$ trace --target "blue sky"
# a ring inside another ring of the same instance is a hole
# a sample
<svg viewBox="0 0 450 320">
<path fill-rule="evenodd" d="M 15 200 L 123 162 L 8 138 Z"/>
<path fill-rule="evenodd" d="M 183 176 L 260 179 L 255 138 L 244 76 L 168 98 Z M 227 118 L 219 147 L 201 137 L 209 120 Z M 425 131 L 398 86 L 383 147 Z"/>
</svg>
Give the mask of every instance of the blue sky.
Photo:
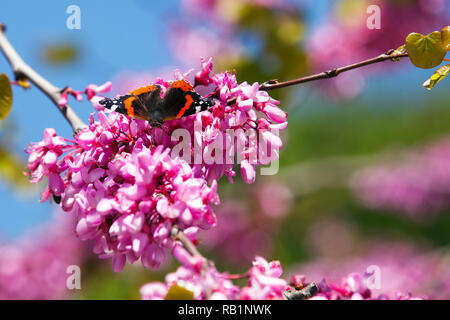
<svg viewBox="0 0 450 320">
<path fill-rule="evenodd" d="M 180 14 L 179 5 L 177 0 L 159 1 L 136 0 L 132 1 L 108 1 L 104 0 L 86 1 L 46 0 L 42 1 L 0 1 L 0 21 L 8 25 L 7 36 L 24 60 L 45 77 L 59 87 L 69 85 L 76 89 L 82 89 L 91 83 L 101 84 L 111 79 L 114 75 L 123 70 L 160 70 L 164 67 L 178 67 L 167 45 L 167 20 L 176 20 Z M 42 93 L 33 88 L 25 92 L 19 88 L 14 88 L 14 106 L 10 117 L 19 127 L 14 144 L 15 152 L 21 153 L 28 142 L 41 140 L 43 128 L 54 127 L 60 135 L 68 137 L 72 135 L 71 129 L 56 109 Z M 0 239 L 13 239 L 35 225 L 46 221 L 51 215 L 52 210 L 49 203 L 38 204 L 39 195 L 26 197 L 13 191 L 6 185 L 0 183 L 1 222 L 0 229 Z M 40 57 L 41 48 L 45 43 L 68 40 L 78 44 L 81 49 L 81 59 L 75 64 L 57 68 L 46 65 Z M 401 79 L 408 79 L 408 86 L 415 86 L 422 81 L 430 74 L 429 70 L 407 72 L 401 73 L 384 81 L 371 80 L 368 85 L 374 85 L 375 94 L 388 91 Z M 331 1 L 311 1 L 307 1 L 311 10 L 307 20 L 314 26 L 318 24 Z M 66 29 L 67 7 L 73 4 L 78 5 L 81 9 L 81 30 Z M 89 103 L 70 102 L 82 118 L 87 119 L 89 113 L 93 111 Z M 0 56 L 0 73 L 6 72 L 11 77 L 11 70 L 4 58 Z M 435 90 L 442 93 L 449 88 L 448 83 Z"/>
<path fill-rule="evenodd" d="M 174 63 L 165 41 L 165 25 L 164 20 L 177 14 L 178 4 L 174 1 L 150 1 L 141 0 L 137 1 L 117 2 L 101 0 L 91 1 L 15 1 L 1 1 L 0 6 L 0 20 L 7 25 L 7 37 L 25 61 L 45 77 L 59 87 L 69 86 L 82 90 L 89 83 L 103 83 L 122 70 L 158 70 L 162 66 L 169 66 Z M 19 127 L 14 143 L 15 151 L 20 155 L 28 142 L 41 140 L 43 129 L 47 127 L 54 127 L 60 135 L 70 137 L 72 133 L 70 128 L 56 109 L 42 93 L 33 88 L 25 92 L 16 86 L 13 90 L 14 104 L 10 117 Z M 0 183 L 0 197 L 2 221 L 0 228 L 0 239 L 14 238 L 30 228 L 50 218 L 52 210 L 50 203 L 38 204 L 39 195 L 25 196 L 10 189 L 8 185 Z M 67 40 L 77 43 L 81 48 L 81 60 L 73 65 L 57 68 L 46 65 L 40 57 L 40 50 L 44 43 Z M 67 6 L 77 4 L 81 9 L 81 30 L 66 29 Z M 80 103 L 72 101 L 72 105 L 85 120 L 93 110 L 87 102 Z M 2 55 L 0 61 L 0 72 L 5 72 L 11 77 L 11 70 Z"/>
</svg>

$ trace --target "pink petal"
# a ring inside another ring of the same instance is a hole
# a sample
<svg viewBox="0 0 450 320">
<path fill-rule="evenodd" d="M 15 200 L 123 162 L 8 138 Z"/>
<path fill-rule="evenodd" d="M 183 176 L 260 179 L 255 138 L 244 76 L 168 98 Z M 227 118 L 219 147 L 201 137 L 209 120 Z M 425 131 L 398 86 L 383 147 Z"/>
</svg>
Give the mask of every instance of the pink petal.
<svg viewBox="0 0 450 320">
<path fill-rule="evenodd" d="M 252 165 L 246 160 L 242 160 L 241 165 L 241 174 L 243 179 L 245 183 L 249 184 L 254 183 L 256 175 L 255 169 L 253 165 Z"/>
<path fill-rule="evenodd" d="M 271 120 L 280 123 L 285 122 L 287 118 L 287 114 L 282 110 L 274 105 L 269 103 L 265 105 L 263 111 Z"/>
<path fill-rule="evenodd" d="M 51 191 L 53 194 L 58 196 L 61 195 L 65 188 L 64 183 L 62 179 L 59 174 L 53 173 L 52 172 L 49 176 L 49 187 Z"/>
<path fill-rule="evenodd" d="M 112 263 L 114 272 L 121 272 L 125 264 L 126 260 L 126 256 L 123 254 L 115 254 L 112 259 Z"/>
</svg>

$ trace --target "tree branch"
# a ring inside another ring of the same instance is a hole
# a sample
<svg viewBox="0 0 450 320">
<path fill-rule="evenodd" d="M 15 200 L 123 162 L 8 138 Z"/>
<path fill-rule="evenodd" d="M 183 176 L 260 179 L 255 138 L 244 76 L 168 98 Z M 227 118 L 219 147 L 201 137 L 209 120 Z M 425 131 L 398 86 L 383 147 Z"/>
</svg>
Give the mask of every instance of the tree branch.
<svg viewBox="0 0 450 320">
<path fill-rule="evenodd" d="M 49 97 L 52 102 L 58 107 L 58 109 L 69 123 L 75 132 L 80 130 L 87 125 L 83 123 L 83 122 L 69 105 L 66 105 L 62 107 L 59 106 L 59 101 L 63 90 L 57 87 L 41 76 L 29 66 L 25 63 L 10 43 L 5 34 L 6 26 L 0 22 L 0 49 L 11 66 L 15 76 L 15 80 L 28 80 L 36 86 L 40 90 Z"/>
<path fill-rule="evenodd" d="M 376 57 L 369 59 L 356 63 L 316 74 L 295 79 L 282 82 L 278 82 L 278 80 L 272 80 L 265 82 L 260 86 L 260 90 L 264 90 L 267 91 L 299 84 L 323 79 L 327 79 L 335 77 L 344 72 L 363 67 L 369 65 L 389 60 L 395 61 L 395 60 L 409 55 L 406 53 L 397 53 L 393 50 L 389 50 L 388 52 L 380 55 Z"/>
<path fill-rule="evenodd" d="M 295 288 L 290 290 L 283 291 L 283 300 L 302 300 L 311 298 L 318 290 L 317 285 L 313 282 L 303 288 L 299 289 Z M 171 237 L 173 240 L 177 240 L 181 242 L 184 247 L 192 256 L 197 257 L 202 257 L 205 262 L 205 268 L 207 265 L 207 259 L 198 251 L 196 247 L 184 233 L 179 229 L 177 225 L 174 225 L 171 230 Z M 230 274 L 226 275 L 226 279 L 232 280 L 235 279 L 242 279 L 249 278 L 250 274 L 247 272 L 242 274 Z M 207 293 L 207 297 L 209 297 L 211 293 Z"/>
<path fill-rule="evenodd" d="M 369 65 L 381 62 L 388 60 L 395 61 L 401 58 L 409 56 L 407 53 L 398 53 L 392 49 L 387 52 L 376 57 L 369 59 L 356 63 L 316 74 L 282 82 L 277 79 L 270 80 L 265 82 L 260 85 L 260 90 L 268 91 L 300 84 L 313 81 L 324 79 L 328 79 L 333 78 L 344 72 L 363 67 Z M 227 105 L 231 105 L 236 102 L 236 98 L 232 98 L 227 101 Z M 212 95 L 213 98 L 216 95 Z"/>
<path fill-rule="evenodd" d="M 171 230 L 171 238 L 175 240 L 179 240 L 183 245 L 186 250 L 193 256 L 202 257 L 206 260 L 196 247 L 184 233 L 179 229 L 177 225 L 174 225 Z"/>
</svg>

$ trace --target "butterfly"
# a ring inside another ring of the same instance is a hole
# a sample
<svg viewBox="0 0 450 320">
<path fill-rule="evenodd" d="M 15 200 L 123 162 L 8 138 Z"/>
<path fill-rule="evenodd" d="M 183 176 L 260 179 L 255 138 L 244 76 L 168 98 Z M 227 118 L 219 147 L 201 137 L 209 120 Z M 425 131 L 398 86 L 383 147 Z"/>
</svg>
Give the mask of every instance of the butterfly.
<svg viewBox="0 0 450 320">
<path fill-rule="evenodd" d="M 162 99 L 161 94 L 162 86 L 157 84 L 143 87 L 131 91 L 127 94 L 114 99 L 106 98 L 98 102 L 104 107 L 116 112 L 130 116 L 135 118 L 147 120 L 153 127 L 159 127 L 168 120 L 177 119 L 207 110 L 216 104 L 212 98 L 206 98 L 197 93 L 191 85 L 185 80 L 178 80 L 171 83 Z"/>
</svg>

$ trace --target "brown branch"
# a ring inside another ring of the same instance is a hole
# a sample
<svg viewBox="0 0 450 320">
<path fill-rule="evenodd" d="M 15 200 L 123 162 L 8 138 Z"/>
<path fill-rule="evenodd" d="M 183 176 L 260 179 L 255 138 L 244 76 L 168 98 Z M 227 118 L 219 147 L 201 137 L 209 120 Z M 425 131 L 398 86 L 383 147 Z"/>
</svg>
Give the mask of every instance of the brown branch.
<svg viewBox="0 0 450 320">
<path fill-rule="evenodd" d="M 175 240 L 179 240 L 183 245 L 186 250 L 193 256 L 202 257 L 206 260 L 196 247 L 186 235 L 179 229 L 177 225 L 174 225 L 171 230 L 171 238 Z"/>
<path fill-rule="evenodd" d="M 328 79 L 333 78 L 344 72 L 345 72 L 359 68 L 388 60 L 394 61 L 401 58 L 409 56 L 407 53 L 396 53 L 395 50 L 389 50 L 389 51 L 376 57 L 342 67 L 337 68 L 316 74 L 282 82 L 279 82 L 278 79 L 269 80 L 261 84 L 260 90 L 268 91 L 300 84 L 323 79 Z M 228 100 L 227 104 L 230 105 L 236 102 L 236 97 Z"/>
<path fill-rule="evenodd" d="M 206 269 L 208 266 L 208 260 L 200 253 L 196 247 L 186 235 L 179 229 L 177 225 L 174 225 L 171 230 L 171 234 L 170 234 L 172 239 L 180 241 L 186 250 L 194 257 L 201 257 L 204 262 L 202 267 Z M 208 301 L 212 293 L 210 290 L 206 290 L 205 295 Z"/>
<path fill-rule="evenodd" d="M 294 288 L 290 290 L 285 290 L 283 293 L 283 300 L 301 300 L 308 299 L 314 296 L 319 290 L 316 284 L 313 282 L 300 289 Z M 197 257 L 202 257 L 205 262 L 204 267 L 207 267 L 207 259 L 200 253 L 196 247 L 184 233 L 179 229 L 177 225 L 174 225 L 171 230 L 171 237 L 173 240 L 177 240 L 181 242 L 184 247 L 192 256 Z M 229 280 L 244 279 L 250 277 L 250 272 L 239 274 L 226 274 L 225 278 Z M 212 293 L 207 291 L 206 295 L 208 299 Z"/>
<path fill-rule="evenodd" d="M 393 60 L 408 56 L 408 53 L 394 53 L 394 50 L 391 50 L 386 53 L 373 58 L 349 65 L 312 75 L 295 79 L 282 82 L 278 82 L 277 80 L 271 80 L 264 83 L 260 86 L 260 90 L 264 90 L 267 91 L 299 84 L 323 79 L 327 79 L 335 77 L 344 72 L 388 60 Z"/>
<path fill-rule="evenodd" d="M 8 40 L 5 34 L 6 26 L 0 22 L 0 49 L 11 66 L 15 76 L 15 81 L 21 81 L 28 80 L 32 83 L 48 97 L 58 108 L 58 109 L 69 123 L 74 131 L 77 132 L 87 125 L 83 123 L 83 122 L 69 105 L 66 105 L 62 107 L 59 106 L 59 101 L 61 97 L 62 90 L 51 83 L 40 75 L 28 65 L 22 59 Z"/>
</svg>

